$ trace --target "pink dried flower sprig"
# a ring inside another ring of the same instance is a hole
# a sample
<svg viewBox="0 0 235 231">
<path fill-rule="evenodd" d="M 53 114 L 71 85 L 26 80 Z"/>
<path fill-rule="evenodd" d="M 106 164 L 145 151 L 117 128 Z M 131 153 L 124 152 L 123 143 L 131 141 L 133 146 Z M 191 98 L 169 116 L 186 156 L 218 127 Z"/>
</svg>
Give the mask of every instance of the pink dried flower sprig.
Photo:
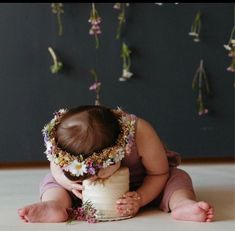
<svg viewBox="0 0 235 231">
<path fill-rule="evenodd" d="M 201 25 L 201 12 L 199 11 L 196 15 L 193 22 L 191 26 L 191 31 L 190 29 L 189 35 L 194 37 L 193 41 L 195 42 L 199 42 L 200 40 L 199 35 L 200 37 Z"/>
<path fill-rule="evenodd" d="M 197 92 L 198 95 L 196 101 L 198 113 L 199 116 L 208 114 L 209 111 L 208 108 L 206 108 L 204 101 L 204 96 L 209 95 L 210 91 L 209 85 L 208 83 L 207 76 L 205 70 L 203 66 L 203 59 L 202 61 L 201 59 L 200 64 L 196 71 L 192 84 L 192 89 Z"/>
<path fill-rule="evenodd" d="M 95 105 L 100 105 L 100 97 L 101 83 L 98 79 L 98 76 L 95 70 L 93 68 L 90 72 L 94 79 L 94 83 L 89 87 L 89 90 L 94 91 L 95 91 L 96 94 Z"/>
<path fill-rule="evenodd" d="M 113 7 L 114 9 L 119 10 L 120 10 L 120 12 L 118 16 L 118 21 L 119 21 L 116 35 L 116 39 L 119 39 L 120 37 L 122 26 L 126 21 L 126 7 L 129 7 L 130 4 L 128 3 L 115 3 Z"/>
<path fill-rule="evenodd" d="M 90 17 L 88 21 L 91 25 L 91 27 L 89 31 L 90 36 L 91 35 L 94 35 L 96 43 L 96 48 L 99 48 L 99 41 L 98 34 L 99 36 L 102 32 L 101 31 L 100 25 L 101 21 L 101 17 L 99 15 L 97 10 L 95 6 L 95 3 L 92 3 L 92 8 L 90 13 Z"/>
</svg>

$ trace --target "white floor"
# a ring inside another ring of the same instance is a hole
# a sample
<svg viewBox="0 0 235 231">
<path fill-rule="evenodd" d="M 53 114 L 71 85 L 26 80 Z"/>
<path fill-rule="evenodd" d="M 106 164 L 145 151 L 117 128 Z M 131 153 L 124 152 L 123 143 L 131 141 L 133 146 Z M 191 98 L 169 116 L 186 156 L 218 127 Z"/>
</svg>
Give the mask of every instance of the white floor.
<svg viewBox="0 0 235 231">
<path fill-rule="evenodd" d="M 235 230 L 235 166 L 232 164 L 195 164 L 193 165 L 185 164 L 180 167 L 186 170 L 192 177 L 195 189 L 198 199 L 207 201 L 213 205 L 215 209 L 215 221 L 211 223 L 202 223 L 179 221 L 173 220 L 170 215 L 157 210 L 150 210 L 143 211 L 136 217 L 128 220 L 112 222 L 106 222 L 93 224 L 89 224 L 85 222 L 75 222 L 71 224 L 62 223 L 58 224 L 34 224 L 24 223 L 17 217 L 17 208 L 24 206 L 24 205 L 34 203 L 38 201 L 38 183 L 48 170 L 44 168 L 40 169 L 0 170 L 0 231 L 26 231 L 30 230 L 37 231 L 65 231 L 82 230 L 111 231 L 124 231 L 129 230 L 137 231 L 142 230 L 153 231 L 178 231 L 194 231 L 198 230 L 203 231 L 229 231 Z"/>
</svg>

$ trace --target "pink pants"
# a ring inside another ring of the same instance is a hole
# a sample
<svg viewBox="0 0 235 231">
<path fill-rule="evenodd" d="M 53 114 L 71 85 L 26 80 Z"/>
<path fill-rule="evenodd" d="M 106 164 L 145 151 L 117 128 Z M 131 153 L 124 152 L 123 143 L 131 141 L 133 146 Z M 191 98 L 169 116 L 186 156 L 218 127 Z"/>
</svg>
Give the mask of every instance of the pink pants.
<svg viewBox="0 0 235 231">
<path fill-rule="evenodd" d="M 170 212 L 169 203 L 170 198 L 173 192 L 180 189 L 185 189 L 189 190 L 194 193 L 194 191 L 191 178 L 190 177 L 184 170 L 179 169 L 175 167 L 171 167 L 173 168 L 170 168 L 170 174 L 167 182 L 163 190 L 159 196 L 159 197 L 154 200 L 151 204 L 152 205 L 156 206 L 156 205 L 162 210 L 165 212 Z M 51 174 L 52 173 L 48 173 L 44 178 L 40 184 L 40 197 L 41 199 L 43 193 L 49 189 L 52 188 L 62 188 L 62 186 L 58 184 Z M 76 198 L 70 191 L 69 193 L 73 202 L 73 205 L 81 204 L 81 203 L 80 199 Z"/>
<path fill-rule="evenodd" d="M 171 196 L 176 190 L 185 189 L 190 191 L 195 195 L 191 178 L 184 170 L 176 168 L 177 167 L 173 167 L 171 168 L 170 169 L 170 174 L 167 182 L 160 196 L 153 202 L 158 205 L 159 205 L 159 208 L 165 212 L 170 212 L 169 203 Z"/>
</svg>

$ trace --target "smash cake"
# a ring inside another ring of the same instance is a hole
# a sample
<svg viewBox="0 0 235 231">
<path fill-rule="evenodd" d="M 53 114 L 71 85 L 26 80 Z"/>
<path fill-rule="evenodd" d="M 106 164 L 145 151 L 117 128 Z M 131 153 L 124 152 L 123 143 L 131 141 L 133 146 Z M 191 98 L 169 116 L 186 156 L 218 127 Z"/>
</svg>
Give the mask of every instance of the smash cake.
<svg viewBox="0 0 235 231">
<path fill-rule="evenodd" d="M 103 180 L 99 179 L 94 181 L 87 179 L 83 181 L 83 193 L 82 191 L 83 199 L 83 203 L 89 202 L 96 211 L 95 216 L 98 221 L 104 221 L 119 220 L 128 218 L 130 217 L 120 217 L 116 210 L 115 206 L 118 199 L 122 197 L 125 193 L 129 191 L 129 177 L 130 175 L 128 167 L 122 167 L 113 174 L 113 175 L 108 178 Z"/>
</svg>

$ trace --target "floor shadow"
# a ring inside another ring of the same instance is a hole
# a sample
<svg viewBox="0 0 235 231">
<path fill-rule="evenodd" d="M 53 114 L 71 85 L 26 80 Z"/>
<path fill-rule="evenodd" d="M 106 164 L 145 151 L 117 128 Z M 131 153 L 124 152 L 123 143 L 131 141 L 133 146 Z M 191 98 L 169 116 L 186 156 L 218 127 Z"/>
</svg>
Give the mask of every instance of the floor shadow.
<svg viewBox="0 0 235 231">
<path fill-rule="evenodd" d="M 228 186 L 225 188 L 212 187 L 207 186 L 209 187 L 197 187 L 196 190 L 197 200 L 202 200 L 206 201 L 211 204 L 214 208 L 215 212 L 215 221 L 222 221 L 235 220 L 235 192 L 233 188 L 228 188 Z"/>
</svg>

